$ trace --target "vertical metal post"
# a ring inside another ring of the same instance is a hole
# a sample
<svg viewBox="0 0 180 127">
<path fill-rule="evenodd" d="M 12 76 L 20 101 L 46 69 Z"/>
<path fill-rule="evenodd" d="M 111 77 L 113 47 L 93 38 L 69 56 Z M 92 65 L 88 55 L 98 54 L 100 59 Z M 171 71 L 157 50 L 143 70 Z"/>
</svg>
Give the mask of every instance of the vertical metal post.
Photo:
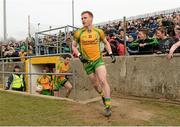
<svg viewBox="0 0 180 127">
<path fill-rule="evenodd" d="M 29 81 L 30 89 L 30 93 L 31 95 L 33 91 L 32 90 L 33 86 L 32 88 L 32 77 L 31 72 L 32 74 L 31 68 L 32 70 L 31 66 L 32 62 L 31 64 L 31 58 L 29 58 Z"/>
<path fill-rule="evenodd" d="M 28 15 L 28 37 L 30 38 L 31 37 L 30 30 L 30 15 Z"/>
<path fill-rule="evenodd" d="M 59 45 L 58 34 L 56 38 L 58 40 L 56 41 L 57 45 L 56 49 L 57 51 L 56 52 L 58 55 L 59 51 L 58 45 L 59 47 Z"/>
<path fill-rule="evenodd" d="M 72 20 L 73 32 L 74 30 L 74 0 L 72 0 Z"/>
<path fill-rule="evenodd" d="M 4 79 L 5 81 L 4 70 L 4 59 L 2 59 L 2 72 L 3 72 L 2 76 L 2 80 L 3 88 L 5 88 L 4 84 L 5 85 Z"/>
<path fill-rule="evenodd" d="M 1 58 L 3 58 L 3 40 L 1 43 Z"/>
<path fill-rule="evenodd" d="M 124 27 L 123 25 L 124 31 L 124 41 L 125 51 L 124 64 L 123 62 L 124 67 L 123 68 L 125 73 L 124 76 L 126 76 L 127 72 L 126 73 L 127 69 L 127 63 L 126 65 L 127 61 L 126 58 L 127 60 L 127 53 L 128 55 L 126 41 L 127 41 L 126 38 L 126 29 L 127 27 L 126 18 L 124 15 L 123 19 L 123 23 Z M 126 94 L 126 85 L 124 88 L 124 94 Z"/>
<path fill-rule="evenodd" d="M 8 40 L 7 39 L 7 32 L 6 19 L 6 0 L 4 0 L 3 2 L 4 8 L 3 6 L 4 11 L 3 15 L 4 17 L 4 21 L 3 19 L 4 23 L 4 41 Z"/>
<path fill-rule="evenodd" d="M 38 33 L 39 31 L 40 23 L 38 23 Z"/>
<path fill-rule="evenodd" d="M 39 55 L 39 49 L 38 51 L 39 47 L 38 44 L 39 44 L 38 40 L 39 42 L 38 37 L 38 33 L 35 33 L 35 51 L 36 55 Z"/>
<path fill-rule="evenodd" d="M 27 47 L 27 56 L 29 56 L 29 44 L 28 44 L 30 37 L 31 39 L 30 28 L 30 15 L 28 15 L 28 41 L 27 38 L 25 43 Z"/>
</svg>

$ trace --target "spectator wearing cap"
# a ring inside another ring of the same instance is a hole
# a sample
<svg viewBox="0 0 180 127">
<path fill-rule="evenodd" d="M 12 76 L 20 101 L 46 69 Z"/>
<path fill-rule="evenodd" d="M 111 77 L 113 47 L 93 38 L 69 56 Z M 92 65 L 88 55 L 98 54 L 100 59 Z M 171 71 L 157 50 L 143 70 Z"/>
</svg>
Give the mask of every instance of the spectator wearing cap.
<svg viewBox="0 0 180 127">
<path fill-rule="evenodd" d="M 19 73 L 20 71 L 20 66 L 16 65 L 14 68 L 14 72 L 16 72 L 10 75 L 6 84 L 6 90 L 10 88 L 13 90 L 18 91 L 26 91 L 26 87 L 24 77 L 24 75 Z"/>
</svg>

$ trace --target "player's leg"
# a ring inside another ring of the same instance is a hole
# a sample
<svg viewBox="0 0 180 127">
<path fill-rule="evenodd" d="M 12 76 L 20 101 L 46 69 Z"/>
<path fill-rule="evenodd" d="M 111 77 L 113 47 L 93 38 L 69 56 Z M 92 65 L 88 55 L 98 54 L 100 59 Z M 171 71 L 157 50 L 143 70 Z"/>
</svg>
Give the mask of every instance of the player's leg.
<svg viewBox="0 0 180 127">
<path fill-rule="evenodd" d="M 102 98 L 103 103 L 105 106 L 105 102 L 104 93 L 101 86 L 100 82 L 99 82 L 97 77 L 95 73 L 90 73 L 92 74 L 88 75 L 89 80 L 90 78 L 91 84 L 92 84 L 94 88 L 97 92 Z"/>
<path fill-rule="evenodd" d="M 70 82 L 68 81 L 66 81 L 64 85 L 64 86 L 67 90 L 66 97 L 68 98 L 72 90 L 72 86 Z"/>
<path fill-rule="evenodd" d="M 96 69 L 95 73 L 96 71 L 96 75 L 100 83 L 101 85 L 102 83 L 102 87 L 104 91 L 104 95 L 106 98 L 110 98 L 110 89 L 109 85 L 107 81 L 107 74 L 105 65 L 102 65 L 97 68 Z"/>
<path fill-rule="evenodd" d="M 111 114 L 110 108 L 111 104 L 110 89 L 109 85 L 107 81 L 107 74 L 105 65 L 100 65 L 102 66 L 97 67 L 95 71 L 96 74 L 99 80 L 99 81 L 102 85 L 103 91 L 104 91 L 105 103 L 105 114 L 106 116 L 110 116 Z"/>
<path fill-rule="evenodd" d="M 87 74 L 89 79 L 90 79 L 91 83 L 97 92 L 100 94 L 102 93 L 102 89 L 98 81 L 98 79 L 95 74 L 95 70 L 94 65 L 95 63 L 94 62 L 90 64 L 86 64 L 84 67 L 85 70 Z"/>
<path fill-rule="evenodd" d="M 89 80 L 90 78 L 91 83 L 96 91 L 100 94 L 102 91 L 102 89 L 99 83 L 97 76 L 96 77 L 95 73 L 92 73 L 88 75 Z"/>
</svg>

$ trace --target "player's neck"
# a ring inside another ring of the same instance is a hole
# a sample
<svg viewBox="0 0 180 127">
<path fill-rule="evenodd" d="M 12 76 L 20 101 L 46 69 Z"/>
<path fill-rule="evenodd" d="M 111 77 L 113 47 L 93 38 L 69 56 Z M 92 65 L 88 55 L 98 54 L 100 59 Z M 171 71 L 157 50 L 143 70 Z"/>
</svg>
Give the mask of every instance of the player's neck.
<svg viewBox="0 0 180 127">
<path fill-rule="evenodd" d="M 90 32 L 91 32 L 93 28 L 93 25 L 88 25 L 90 26 L 85 27 L 89 33 Z"/>
</svg>

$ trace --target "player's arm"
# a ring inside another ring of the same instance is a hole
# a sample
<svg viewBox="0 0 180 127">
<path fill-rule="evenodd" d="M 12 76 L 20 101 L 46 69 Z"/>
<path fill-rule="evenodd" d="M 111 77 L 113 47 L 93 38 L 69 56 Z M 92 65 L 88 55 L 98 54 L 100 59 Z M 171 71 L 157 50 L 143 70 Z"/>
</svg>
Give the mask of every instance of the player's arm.
<svg viewBox="0 0 180 127">
<path fill-rule="evenodd" d="M 74 34 L 73 40 L 72 38 L 71 40 L 70 33 L 67 37 L 66 40 L 69 44 L 72 43 L 72 48 L 73 54 L 74 54 L 79 57 L 80 61 L 83 63 L 87 63 L 88 61 L 88 60 L 84 58 L 80 52 L 78 50 L 78 42 L 80 35 L 79 31 L 77 30 Z"/>
<path fill-rule="evenodd" d="M 62 72 L 60 72 L 61 68 L 61 67 L 60 62 L 56 68 L 55 74 L 56 73 L 57 74 Z M 60 75 L 55 75 L 55 77 L 58 77 Z"/>
<path fill-rule="evenodd" d="M 112 54 L 112 50 L 110 44 L 105 37 L 103 41 L 104 42 L 106 50 L 107 50 L 109 55 Z"/>
<path fill-rule="evenodd" d="M 180 41 L 179 41 L 174 44 L 173 45 L 170 49 L 169 54 L 167 56 L 168 59 L 171 59 L 173 56 L 174 51 L 179 47 L 180 47 Z"/>
<path fill-rule="evenodd" d="M 88 61 L 88 60 L 84 58 L 80 52 L 78 51 L 77 46 L 77 42 L 74 40 L 73 39 L 72 45 L 72 49 L 73 51 L 78 57 L 82 63 L 87 63 Z"/>
<path fill-rule="evenodd" d="M 100 36 L 100 40 L 104 42 L 106 50 L 108 51 L 108 53 L 110 56 L 112 60 L 112 63 L 115 63 L 116 61 L 116 59 L 112 52 L 112 50 L 110 44 L 107 40 L 103 31 L 101 30 L 99 30 Z"/>
<path fill-rule="evenodd" d="M 72 49 L 73 53 L 75 53 L 78 57 L 80 54 L 78 50 L 78 45 L 76 41 L 74 39 L 72 42 Z"/>
</svg>

